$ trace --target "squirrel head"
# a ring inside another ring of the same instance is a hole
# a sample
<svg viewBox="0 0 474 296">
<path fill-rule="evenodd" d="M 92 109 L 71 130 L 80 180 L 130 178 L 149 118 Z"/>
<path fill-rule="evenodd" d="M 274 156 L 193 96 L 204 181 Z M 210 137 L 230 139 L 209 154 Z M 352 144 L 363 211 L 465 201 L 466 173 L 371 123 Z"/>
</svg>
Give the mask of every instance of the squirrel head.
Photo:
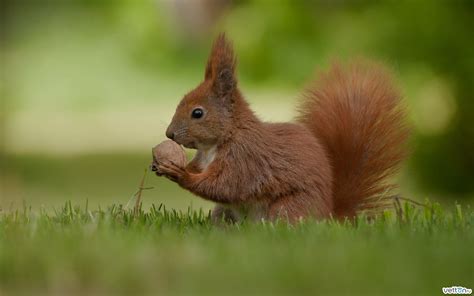
<svg viewBox="0 0 474 296">
<path fill-rule="evenodd" d="M 237 87 L 237 80 L 235 76 L 236 60 L 231 44 L 222 32 L 214 42 L 205 70 L 204 81 L 193 90 L 184 96 L 177 108 L 172 120 L 166 132 L 167 137 L 188 148 L 203 149 L 216 145 L 225 138 L 233 130 L 233 119 L 235 103 L 240 97 Z"/>
</svg>

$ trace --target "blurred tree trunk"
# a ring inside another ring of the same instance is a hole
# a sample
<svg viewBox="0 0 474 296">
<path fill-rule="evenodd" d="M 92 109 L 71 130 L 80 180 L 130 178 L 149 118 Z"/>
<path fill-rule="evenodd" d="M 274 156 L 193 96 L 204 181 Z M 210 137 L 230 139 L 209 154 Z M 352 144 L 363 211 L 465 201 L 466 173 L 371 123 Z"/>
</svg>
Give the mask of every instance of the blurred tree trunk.
<svg viewBox="0 0 474 296">
<path fill-rule="evenodd" d="M 193 38 L 198 39 L 207 37 L 214 25 L 231 5 L 232 1 L 230 0 L 197 0 L 193 1 L 183 0 L 178 0 L 170 2 L 172 6 L 171 9 L 175 14 L 176 22 L 180 27 L 181 31 L 189 38 Z"/>
</svg>

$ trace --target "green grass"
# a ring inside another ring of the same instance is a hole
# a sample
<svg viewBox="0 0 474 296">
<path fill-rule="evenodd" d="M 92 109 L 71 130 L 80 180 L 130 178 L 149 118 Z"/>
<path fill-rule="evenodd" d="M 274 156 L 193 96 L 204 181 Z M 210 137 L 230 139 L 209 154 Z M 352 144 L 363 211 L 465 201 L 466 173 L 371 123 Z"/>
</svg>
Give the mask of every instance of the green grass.
<svg viewBox="0 0 474 296">
<path fill-rule="evenodd" d="M 440 295 L 442 287 L 457 285 L 474 288 L 474 212 L 468 208 L 443 209 L 435 204 L 426 209 L 405 206 L 401 217 L 389 211 L 372 221 L 360 216 L 354 224 L 331 221 L 316 222 L 311 220 L 292 227 L 283 223 L 242 224 L 217 227 L 212 225 L 206 212 L 196 211 L 179 212 L 153 206 L 134 217 L 133 210 L 118 206 L 93 210 L 68 204 L 54 211 L 24 209 L 0 213 L 0 294 L 113 295 L 128 294 L 183 295 L 299 295 Z"/>
</svg>

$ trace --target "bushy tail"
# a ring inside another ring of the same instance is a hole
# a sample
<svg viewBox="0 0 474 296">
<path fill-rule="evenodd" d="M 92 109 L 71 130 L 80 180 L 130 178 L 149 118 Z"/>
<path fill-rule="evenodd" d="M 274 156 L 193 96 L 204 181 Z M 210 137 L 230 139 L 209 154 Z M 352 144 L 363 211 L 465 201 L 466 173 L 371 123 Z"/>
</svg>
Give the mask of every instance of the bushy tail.
<svg viewBox="0 0 474 296">
<path fill-rule="evenodd" d="M 357 62 L 347 66 L 342 66 L 335 62 L 327 73 L 322 73 L 318 81 L 306 92 L 298 120 L 309 128 L 327 149 L 333 167 L 334 183 L 334 216 L 339 217 L 352 217 L 360 210 L 377 210 L 388 205 L 386 197 L 394 187 L 388 180 L 398 169 L 401 163 L 407 156 L 406 142 L 408 137 L 409 131 L 405 123 L 405 111 L 401 104 L 401 96 L 397 89 L 392 85 L 390 76 L 386 70 L 378 64 L 363 62 Z"/>
</svg>

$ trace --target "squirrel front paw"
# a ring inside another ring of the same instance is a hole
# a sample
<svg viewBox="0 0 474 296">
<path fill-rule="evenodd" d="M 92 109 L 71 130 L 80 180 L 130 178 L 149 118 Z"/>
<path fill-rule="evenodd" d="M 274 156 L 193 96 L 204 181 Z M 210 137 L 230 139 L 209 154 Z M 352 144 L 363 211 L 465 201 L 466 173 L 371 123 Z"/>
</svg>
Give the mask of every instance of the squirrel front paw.
<svg viewBox="0 0 474 296">
<path fill-rule="evenodd" d="M 154 172 L 156 172 L 154 173 L 158 176 L 162 176 L 163 175 L 158 168 L 158 163 L 154 162 L 151 164 L 150 165 L 149 169 Z"/>
<path fill-rule="evenodd" d="M 153 163 L 152 167 L 153 166 L 155 166 L 155 170 L 152 168 L 156 173 L 156 174 L 160 176 L 162 175 L 166 177 L 172 181 L 175 182 L 179 183 L 186 178 L 187 174 L 188 174 L 184 168 L 180 167 L 175 164 L 171 162 L 166 162 L 162 163 Z"/>
</svg>

